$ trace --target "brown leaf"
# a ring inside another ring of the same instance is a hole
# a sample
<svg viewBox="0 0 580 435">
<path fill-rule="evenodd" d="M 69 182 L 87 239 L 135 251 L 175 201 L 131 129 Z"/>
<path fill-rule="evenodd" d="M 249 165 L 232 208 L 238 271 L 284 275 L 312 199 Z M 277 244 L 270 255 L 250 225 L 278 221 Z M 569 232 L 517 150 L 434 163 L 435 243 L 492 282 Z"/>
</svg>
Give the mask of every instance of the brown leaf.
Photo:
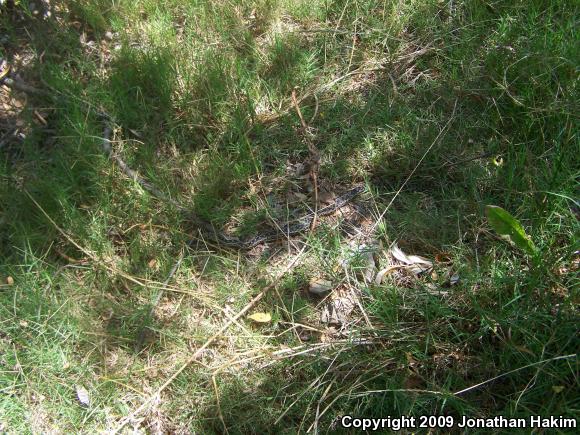
<svg viewBox="0 0 580 435">
<path fill-rule="evenodd" d="M 383 281 L 384 277 L 403 267 L 404 266 L 398 265 L 393 265 L 395 266 L 390 266 L 386 268 L 385 268 L 378 272 L 375 278 L 375 283 L 376 285 L 380 285 Z"/>
</svg>

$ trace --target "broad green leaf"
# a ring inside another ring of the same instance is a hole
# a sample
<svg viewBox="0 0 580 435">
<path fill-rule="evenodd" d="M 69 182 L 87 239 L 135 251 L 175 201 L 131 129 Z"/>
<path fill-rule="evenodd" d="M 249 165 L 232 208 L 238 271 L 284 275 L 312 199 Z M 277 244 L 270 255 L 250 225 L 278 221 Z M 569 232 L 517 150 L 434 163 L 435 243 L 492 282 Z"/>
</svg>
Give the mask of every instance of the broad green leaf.
<svg viewBox="0 0 580 435">
<path fill-rule="evenodd" d="M 530 254 L 535 254 L 536 249 L 533 243 L 527 235 L 520 222 L 509 213 L 501 207 L 488 205 L 485 210 L 488 221 L 492 227 L 498 234 L 508 236 L 511 241 L 517 246 Z"/>
<path fill-rule="evenodd" d="M 269 313 L 257 312 L 247 317 L 257 323 L 267 323 L 271 321 L 271 314 Z"/>
</svg>

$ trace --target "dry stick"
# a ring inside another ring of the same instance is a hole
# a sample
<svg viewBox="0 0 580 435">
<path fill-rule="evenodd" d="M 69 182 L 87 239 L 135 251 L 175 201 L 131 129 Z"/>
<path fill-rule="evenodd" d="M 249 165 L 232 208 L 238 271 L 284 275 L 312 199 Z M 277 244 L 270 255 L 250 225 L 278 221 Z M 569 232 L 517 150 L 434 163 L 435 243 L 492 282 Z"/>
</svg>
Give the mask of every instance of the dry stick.
<svg viewBox="0 0 580 435">
<path fill-rule="evenodd" d="M 111 432 L 113 435 L 119 432 L 126 424 L 140 413 L 176 379 L 187 367 L 201 356 L 204 350 L 214 343 L 220 336 L 259 302 L 268 292 L 274 288 L 280 279 L 294 267 L 297 261 L 305 250 L 305 245 L 283 271 L 267 286 L 233 317 L 227 322 L 213 335 L 189 358 L 151 395 L 134 411 L 120 422 L 118 427 Z"/>
<path fill-rule="evenodd" d="M 308 136 L 309 133 L 308 126 L 305 121 L 301 112 L 296 96 L 295 90 L 292 90 L 291 98 L 301 122 L 303 133 L 303 137 L 308 147 L 310 155 L 310 165 L 309 173 L 314 192 L 314 212 L 313 219 L 310 226 L 310 230 L 313 231 L 317 223 L 318 205 L 318 170 L 320 162 L 320 152 L 312 142 Z"/>
</svg>

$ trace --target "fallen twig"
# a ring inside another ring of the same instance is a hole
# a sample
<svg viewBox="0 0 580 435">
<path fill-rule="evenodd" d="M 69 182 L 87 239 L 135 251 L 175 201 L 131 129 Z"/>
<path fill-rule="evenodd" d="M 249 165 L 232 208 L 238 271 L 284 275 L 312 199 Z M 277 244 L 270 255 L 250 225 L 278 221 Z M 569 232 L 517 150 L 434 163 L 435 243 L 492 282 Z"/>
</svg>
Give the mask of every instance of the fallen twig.
<svg viewBox="0 0 580 435">
<path fill-rule="evenodd" d="M 313 231 L 317 223 L 318 213 L 318 174 L 320 163 L 320 153 L 309 136 L 310 132 L 302 114 L 296 96 L 295 90 L 293 90 L 291 95 L 294 106 L 301 122 L 303 134 L 303 139 L 306 143 L 308 147 L 310 155 L 309 158 L 309 174 L 313 188 L 314 200 L 314 214 L 310 226 L 310 230 Z"/>
</svg>

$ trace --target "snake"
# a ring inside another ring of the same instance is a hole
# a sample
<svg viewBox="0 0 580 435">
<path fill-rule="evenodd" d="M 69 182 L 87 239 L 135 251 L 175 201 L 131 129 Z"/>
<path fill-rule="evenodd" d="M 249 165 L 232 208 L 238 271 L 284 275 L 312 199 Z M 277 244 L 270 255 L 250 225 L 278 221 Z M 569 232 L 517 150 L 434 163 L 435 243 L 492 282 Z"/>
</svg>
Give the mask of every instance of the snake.
<svg viewBox="0 0 580 435">
<path fill-rule="evenodd" d="M 104 122 L 104 131 L 102 139 L 102 148 L 104 152 L 118 167 L 124 174 L 133 179 L 147 191 L 159 199 L 170 203 L 180 210 L 190 220 L 210 239 L 217 243 L 226 247 L 242 250 L 250 250 L 258 245 L 290 237 L 307 231 L 311 226 L 317 217 L 328 215 L 343 207 L 366 189 L 364 185 L 355 186 L 336 198 L 332 203 L 314 212 L 309 213 L 289 223 L 283 224 L 276 224 L 275 228 L 247 238 L 242 238 L 228 234 L 223 231 L 219 231 L 209 222 L 201 218 L 168 196 L 151 183 L 146 180 L 135 171 L 113 150 L 110 138 L 113 130 L 114 119 L 104 110 L 96 108 L 97 116 Z M 44 90 L 35 88 L 24 83 L 9 77 L 10 69 L 4 61 L 0 65 L 0 82 L 23 92 L 30 94 L 49 96 L 51 94 Z M 93 105 L 77 97 L 79 101 L 88 106 L 92 110 L 96 110 Z M 193 238 L 189 243 L 193 242 Z"/>
<path fill-rule="evenodd" d="M 265 232 L 246 238 L 242 238 L 226 234 L 225 232 L 216 230 L 214 226 L 210 223 L 195 216 L 193 218 L 194 223 L 211 239 L 221 245 L 231 248 L 242 250 L 249 250 L 261 244 L 275 241 L 297 235 L 308 230 L 315 218 L 331 214 L 343 207 L 364 191 L 365 185 L 357 185 L 336 198 L 332 203 L 320 209 L 316 212 L 311 212 L 297 219 L 291 223 L 281 224 L 283 225 L 276 224 L 274 228 Z"/>
<path fill-rule="evenodd" d="M 362 184 L 355 186 L 336 198 L 332 203 L 315 212 L 311 212 L 289 223 L 283 224 L 276 224 L 274 229 L 246 238 L 242 238 L 228 234 L 223 231 L 218 231 L 211 222 L 203 219 L 193 212 L 166 195 L 159 189 L 146 180 L 128 166 L 122 158 L 113 152 L 110 137 L 112 130 L 111 126 L 106 126 L 104 131 L 102 147 L 108 157 L 116 163 L 123 173 L 134 180 L 150 193 L 157 198 L 170 203 L 180 210 L 186 219 L 191 221 L 211 240 L 222 246 L 240 250 L 249 250 L 258 245 L 297 235 L 308 230 L 316 217 L 328 215 L 343 207 L 364 191 L 366 187 Z"/>
</svg>

